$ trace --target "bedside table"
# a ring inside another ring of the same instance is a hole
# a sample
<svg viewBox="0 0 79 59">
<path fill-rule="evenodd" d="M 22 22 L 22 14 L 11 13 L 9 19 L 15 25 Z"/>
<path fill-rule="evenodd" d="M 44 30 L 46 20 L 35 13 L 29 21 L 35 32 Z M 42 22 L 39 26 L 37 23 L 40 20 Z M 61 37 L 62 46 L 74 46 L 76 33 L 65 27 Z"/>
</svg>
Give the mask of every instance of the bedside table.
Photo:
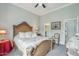
<svg viewBox="0 0 79 59">
<path fill-rule="evenodd" d="M 39 33 L 37 33 L 37 36 L 43 36 Z"/>
<path fill-rule="evenodd" d="M 2 56 L 8 54 L 12 49 L 11 43 L 10 40 L 6 39 L 2 39 L 1 41 L 0 39 L 0 56 Z"/>
</svg>

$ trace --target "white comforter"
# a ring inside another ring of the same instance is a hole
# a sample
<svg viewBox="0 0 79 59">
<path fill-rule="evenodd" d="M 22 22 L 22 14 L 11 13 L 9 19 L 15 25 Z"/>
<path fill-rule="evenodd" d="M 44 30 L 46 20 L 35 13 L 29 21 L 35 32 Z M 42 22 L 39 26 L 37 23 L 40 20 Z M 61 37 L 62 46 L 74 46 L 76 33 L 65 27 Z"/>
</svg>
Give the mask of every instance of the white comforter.
<svg viewBox="0 0 79 59">
<path fill-rule="evenodd" d="M 79 37 L 78 37 L 75 35 L 69 39 L 69 42 L 68 40 L 66 47 L 67 45 L 67 48 L 75 49 L 79 49 Z"/>
<path fill-rule="evenodd" d="M 49 40 L 48 39 L 47 37 L 42 37 L 38 36 L 34 38 L 24 38 L 26 39 L 19 38 L 18 34 L 16 37 L 15 35 L 14 41 L 16 45 L 19 49 L 21 52 L 22 50 L 23 55 L 26 56 L 30 53 L 27 52 L 32 49 L 33 48 L 34 48 L 40 43 L 45 40 Z"/>
</svg>

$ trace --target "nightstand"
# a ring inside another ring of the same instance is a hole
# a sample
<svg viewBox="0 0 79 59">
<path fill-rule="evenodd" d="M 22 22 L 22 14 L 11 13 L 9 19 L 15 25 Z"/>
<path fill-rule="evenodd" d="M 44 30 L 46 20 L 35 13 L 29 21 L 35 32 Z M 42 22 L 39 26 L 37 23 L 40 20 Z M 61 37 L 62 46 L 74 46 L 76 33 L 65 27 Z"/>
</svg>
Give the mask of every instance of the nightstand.
<svg viewBox="0 0 79 59">
<path fill-rule="evenodd" d="M 0 56 L 8 54 L 12 49 L 12 46 L 10 40 L 6 39 L 2 39 L 1 41 L 0 39 Z"/>
<path fill-rule="evenodd" d="M 43 36 L 39 33 L 37 33 L 37 36 Z"/>
</svg>

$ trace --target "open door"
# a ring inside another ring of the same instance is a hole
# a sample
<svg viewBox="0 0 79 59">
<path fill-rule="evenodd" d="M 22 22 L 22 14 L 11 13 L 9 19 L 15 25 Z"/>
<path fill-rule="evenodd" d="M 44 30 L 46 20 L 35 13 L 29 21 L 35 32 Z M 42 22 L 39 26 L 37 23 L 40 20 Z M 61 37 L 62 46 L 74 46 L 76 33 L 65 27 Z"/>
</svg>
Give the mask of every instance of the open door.
<svg viewBox="0 0 79 59">
<path fill-rule="evenodd" d="M 75 34 L 76 34 L 77 30 L 77 19 L 70 19 L 72 20 L 67 20 L 65 23 L 65 44 L 68 42 L 69 38 Z"/>
</svg>

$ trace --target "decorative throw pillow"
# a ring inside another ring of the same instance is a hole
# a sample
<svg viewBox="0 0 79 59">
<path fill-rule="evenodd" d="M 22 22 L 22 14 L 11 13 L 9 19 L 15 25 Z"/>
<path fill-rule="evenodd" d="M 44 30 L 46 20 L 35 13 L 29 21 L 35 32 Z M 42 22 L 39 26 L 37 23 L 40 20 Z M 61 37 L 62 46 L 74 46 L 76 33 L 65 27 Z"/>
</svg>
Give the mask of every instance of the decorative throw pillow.
<svg viewBox="0 0 79 59">
<path fill-rule="evenodd" d="M 19 32 L 19 37 L 22 38 L 31 38 L 32 35 L 31 32 Z"/>
</svg>

